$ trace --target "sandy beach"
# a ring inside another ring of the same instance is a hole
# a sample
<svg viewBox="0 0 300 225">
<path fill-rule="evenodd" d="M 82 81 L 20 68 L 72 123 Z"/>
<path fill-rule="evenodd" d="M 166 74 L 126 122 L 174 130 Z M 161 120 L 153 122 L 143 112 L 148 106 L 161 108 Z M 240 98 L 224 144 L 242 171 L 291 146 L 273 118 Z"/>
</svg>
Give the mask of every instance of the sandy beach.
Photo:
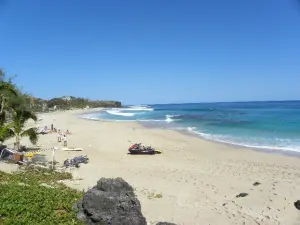
<svg viewBox="0 0 300 225">
<path fill-rule="evenodd" d="M 300 214 L 293 204 L 300 196 L 300 159 L 295 157 L 267 153 L 215 143 L 169 130 L 151 129 L 145 128 L 137 123 L 125 122 L 92 121 L 78 118 L 77 114 L 85 111 L 71 111 L 50 113 L 41 115 L 42 120 L 37 123 L 40 127 L 49 126 L 53 123 L 54 127 L 73 132 L 68 137 L 68 146 L 83 148 L 83 151 L 79 152 L 57 150 L 55 159 L 61 163 L 67 158 L 71 158 L 78 155 L 88 155 L 90 162 L 72 170 L 75 179 L 66 184 L 77 189 L 87 189 L 95 185 L 100 177 L 122 177 L 136 189 L 136 193 L 142 205 L 142 211 L 150 224 L 159 221 L 166 221 L 178 224 L 197 225 L 204 224 L 219 225 L 236 224 L 255 225 L 259 224 L 270 225 L 293 225 L 300 224 Z M 138 142 L 163 150 L 163 155 L 127 155 L 129 145 Z M 58 143 L 56 134 L 40 135 L 39 143 L 43 148 L 62 147 L 63 143 Z M 235 197 L 241 193 L 248 193 L 246 197 Z M 43 152 L 50 157 L 52 153 L 48 151 Z M 256 186 L 252 184 L 256 182 L 262 183 Z M 25 137 L 22 143 L 27 144 Z"/>
</svg>

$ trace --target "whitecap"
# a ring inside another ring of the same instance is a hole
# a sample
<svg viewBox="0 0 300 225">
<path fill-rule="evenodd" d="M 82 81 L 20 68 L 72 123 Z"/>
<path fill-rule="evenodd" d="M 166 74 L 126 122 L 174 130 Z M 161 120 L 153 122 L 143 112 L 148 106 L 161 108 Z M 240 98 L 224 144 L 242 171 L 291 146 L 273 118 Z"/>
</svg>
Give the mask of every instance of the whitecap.
<svg viewBox="0 0 300 225">
<path fill-rule="evenodd" d="M 122 112 L 118 110 L 107 110 L 105 111 L 109 114 L 120 116 L 125 116 L 130 117 L 135 115 L 135 113 L 128 113 Z"/>
<path fill-rule="evenodd" d="M 190 130 L 191 132 L 195 131 L 196 127 L 189 127 L 187 128 L 189 132 Z"/>
<path fill-rule="evenodd" d="M 131 107 L 129 108 L 122 108 L 122 111 L 153 111 L 154 109 L 153 108 L 139 107 Z"/>
<path fill-rule="evenodd" d="M 171 123 L 172 122 L 182 120 L 180 119 L 173 119 L 180 116 L 181 115 L 171 115 L 167 114 L 166 116 L 165 114 L 165 120 L 167 123 Z"/>
<path fill-rule="evenodd" d="M 182 115 L 173 115 L 167 114 L 166 117 L 169 118 L 175 118 L 180 116 Z"/>
</svg>

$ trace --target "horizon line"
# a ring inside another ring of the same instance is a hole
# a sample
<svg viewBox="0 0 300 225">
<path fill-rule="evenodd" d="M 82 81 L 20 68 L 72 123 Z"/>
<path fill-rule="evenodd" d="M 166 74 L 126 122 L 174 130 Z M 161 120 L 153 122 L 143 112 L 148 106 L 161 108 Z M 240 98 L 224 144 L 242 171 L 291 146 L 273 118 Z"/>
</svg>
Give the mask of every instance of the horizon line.
<svg viewBox="0 0 300 225">
<path fill-rule="evenodd" d="M 172 105 L 181 104 L 210 104 L 227 103 L 255 103 L 272 102 L 296 102 L 300 101 L 300 99 L 298 100 L 260 100 L 242 101 L 224 101 L 210 102 L 212 101 L 204 102 L 190 102 L 172 103 L 161 103 L 155 104 L 157 103 L 151 104 L 144 103 L 140 104 L 127 104 L 124 106 L 129 105 L 163 105 L 174 104 Z"/>
</svg>

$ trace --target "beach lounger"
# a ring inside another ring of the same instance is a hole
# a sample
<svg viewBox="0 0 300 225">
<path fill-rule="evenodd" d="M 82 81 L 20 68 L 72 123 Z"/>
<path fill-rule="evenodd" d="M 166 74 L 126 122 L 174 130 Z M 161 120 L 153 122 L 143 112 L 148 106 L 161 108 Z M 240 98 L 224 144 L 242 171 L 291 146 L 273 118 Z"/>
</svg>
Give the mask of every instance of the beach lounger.
<svg viewBox="0 0 300 225">
<path fill-rule="evenodd" d="M 14 150 L 8 148 L 4 148 L 4 150 L 3 148 L 0 155 L 0 159 L 5 160 L 11 160 L 15 162 L 22 161 L 23 161 L 23 155 L 21 153 Z"/>
<path fill-rule="evenodd" d="M 5 160 L 13 160 L 15 151 L 11 149 L 7 148 L 3 148 L 5 149 L 1 149 L 0 158 L 0 159 Z"/>
</svg>

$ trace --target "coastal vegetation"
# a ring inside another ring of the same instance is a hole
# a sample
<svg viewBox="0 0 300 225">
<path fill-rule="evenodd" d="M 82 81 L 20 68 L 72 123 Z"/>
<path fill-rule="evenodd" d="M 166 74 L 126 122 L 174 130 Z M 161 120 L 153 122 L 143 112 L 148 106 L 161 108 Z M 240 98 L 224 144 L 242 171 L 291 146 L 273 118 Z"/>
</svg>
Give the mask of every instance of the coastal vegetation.
<svg viewBox="0 0 300 225">
<path fill-rule="evenodd" d="M 38 140 L 38 137 L 37 128 L 32 127 L 30 128 L 26 128 L 25 126 L 27 121 L 30 119 L 37 121 L 37 116 L 31 111 L 24 109 L 14 109 L 12 115 L 12 119 L 8 126 L 9 126 L 10 131 L 9 129 L 10 134 L 16 138 L 15 145 L 16 143 L 16 147 L 19 151 L 20 147 L 20 144 L 21 138 L 27 136 L 31 142 L 32 144 L 36 144 Z"/>
<path fill-rule="evenodd" d="M 53 109 L 67 110 L 77 108 L 82 108 L 80 109 L 87 108 L 110 107 L 120 107 L 122 106 L 121 102 L 115 101 L 92 100 L 86 99 L 88 98 L 83 98 L 71 96 L 64 96 L 59 98 L 54 98 L 47 101 L 44 100 L 44 106 L 47 106 L 43 109 L 46 110 L 55 110 Z M 37 106 L 41 105 L 39 102 L 38 104 L 34 104 L 35 110 L 38 111 L 42 111 L 40 107 Z M 37 102 L 41 101 L 42 100 L 37 100 Z"/>
<path fill-rule="evenodd" d="M 0 224 L 83 224 L 76 219 L 76 211 L 73 206 L 83 196 L 83 192 L 72 189 L 61 183 L 62 180 L 72 179 L 72 174 L 64 172 L 58 172 L 48 169 L 39 168 L 26 166 L 22 166 L 20 171 L 13 173 L 6 173 L 0 170 L 0 187 L 1 191 L 0 200 Z M 37 128 L 25 126 L 29 120 L 37 121 L 37 112 L 45 112 L 57 110 L 66 110 L 80 108 L 111 107 L 121 107 L 121 102 L 113 101 L 93 101 L 83 98 L 79 98 L 71 96 L 44 100 L 23 92 L 14 82 L 12 78 L 7 78 L 6 74 L 0 68 L 0 142 L 4 142 L 10 138 L 15 138 L 15 149 L 21 150 L 21 137 L 28 137 L 32 144 L 36 144 L 38 140 Z"/>
<path fill-rule="evenodd" d="M 0 186 L 1 190 L 0 201 L 0 224 L 22 224 L 26 225 L 37 224 L 83 224 L 76 219 L 76 212 L 73 206 L 83 195 L 83 192 L 72 189 L 66 186 L 59 181 L 73 178 L 71 174 L 66 172 L 62 173 L 40 168 L 25 168 L 24 170 L 11 174 L 0 171 Z"/>
<path fill-rule="evenodd" d="M 49 100 L 34 97 L 29 94 L 23 94 L 24 101 L 25 100 L 28 104 L 31 109 L 36 112 L 46 112 L 58 110 L 82 109 L 87 108 L 111 107 L 115 107 L 117 108 L 122 107 L 122 106 L 121 102 L 117 101 L 92 100 L 85 98 L 70 96 L 66 96 L 53 98 Z"/>
<path fill-rule="evenodd" d="M 11 78 L 7 78 L 3 70 L 0 70 L 0 141 L 3 142 L 10 138 L 15 137 L 15 145 L 16 149 L 20 149 L 20 144 L 21 138 L 27 136 L 31 142 L 31 143 L 36 144 L 38 140 L 38 136 L 37 129 L 32 127 L 30 128 L 26 127 L 27 121 L 31 119 L 35 121 L 38 119 L 33 109 L 31 109 L 26 97 L 27 95 L 22 93 L 22 91 L 13 83 Z"/>
<path fill-rule="evenodd" d="M 76 220 L 76 213 L 73 206 L 83 194 L 78 191 L 69 188 L 58 181 L 72 178 L 71 173 L 61 173 L 46 169 L 39 169 L 32 167 L 24 167 L 21 171 L 14 173 L 7 173 L 0 171 L 0 187 L 1 191 L 0 200 L 0 224 L 82 224 Z M 34 98 L 27 94 L 23 93 L 11 79 L 7 78 L 3 70 L 0 70 L 0 140 L 2 143 L 11 138 L 15 138 L 15 148 L 20 150 L 20 146 L 21 138 L 27 136 L 32 143 L 36 144 L 38 140 L 38 136 L 37 129 L 32 127 L 28 128 L 25 123 L 29 120 L 37 121 L 36 111 L 34 107 Z"/>
</svg>

